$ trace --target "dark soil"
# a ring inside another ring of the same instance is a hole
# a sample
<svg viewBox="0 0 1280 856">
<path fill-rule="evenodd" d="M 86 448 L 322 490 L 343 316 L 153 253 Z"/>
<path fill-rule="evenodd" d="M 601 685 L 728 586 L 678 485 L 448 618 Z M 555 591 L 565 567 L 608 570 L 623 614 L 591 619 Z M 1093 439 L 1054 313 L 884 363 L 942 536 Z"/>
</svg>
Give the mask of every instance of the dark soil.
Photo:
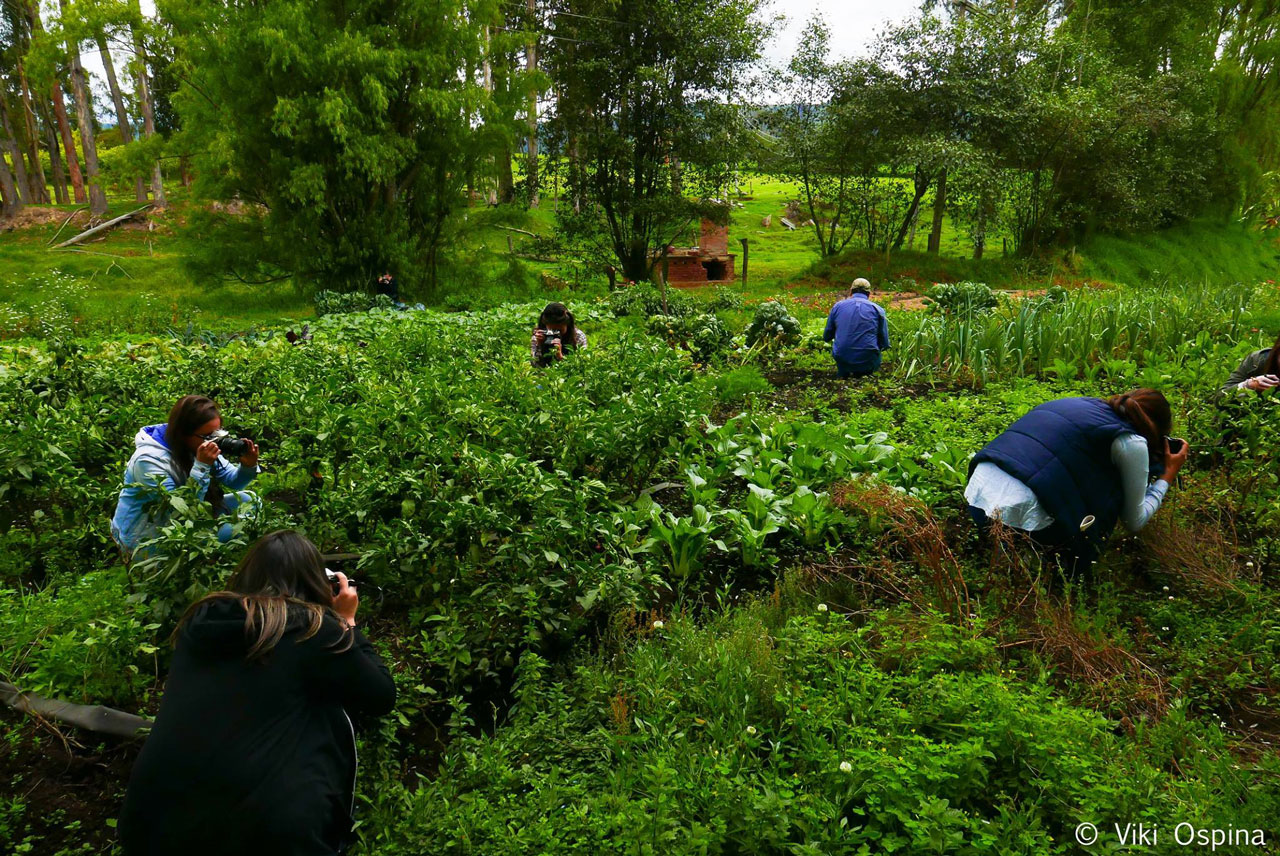
<svg viewBox="0 0 1280 856">
<path fill-rule="evenodd" d="M 143 741 L 105 737 L 67 728 L 64 740 L 50 728 L 5 708 L 0 717 L 7 735 L 0 748 L 0 791 L 24 804 L 21 825 L 11 830 L 13 840 L 0 839 L 0 851 L 11 852 L 25 842 L 32 845 L 31 853 L 54 853 L 90 845 L 91 852 L 110 852 L 117 831 L 107 823 L 118 816 L 131 768 Z"/>
<path fill-rule="evenodd" d="M 812 410 L 815 399 L 823 403 L 822 410 L 847 413 L 855 408 L 868 406 L 883 409 L 891 409 L 894 403 L 903 399 L 929 396 L 943 390 L 955 393 L 963 386 L 953 382 L 938 384 L 920 382 L 895 386 L 889 391 L 877 384 L 877 377 L 840 379 L 833 369 L 825 370 L 784 368 L 766 372 L 765 378 L 775 389 L 763 398 L 771 409 L 801 412 Z M 816 410 L 811 414 L 815 420 L 822 421 L 822 414 Z"/>
</svg>

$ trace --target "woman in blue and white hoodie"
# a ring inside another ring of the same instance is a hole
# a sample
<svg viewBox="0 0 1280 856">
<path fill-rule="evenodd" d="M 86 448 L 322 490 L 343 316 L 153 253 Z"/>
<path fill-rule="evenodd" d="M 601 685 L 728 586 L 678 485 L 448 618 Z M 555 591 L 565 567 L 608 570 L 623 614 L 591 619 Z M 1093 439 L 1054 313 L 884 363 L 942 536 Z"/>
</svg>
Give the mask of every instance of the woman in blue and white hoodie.
<svg viewBox="0 0 1280 856">
<path fill-rule="evenodd" d="M 165 522 L 162 516 L 152 514 L 150 506 L 156 501 L 151 487 L 158 485 L 171 492 L 191 480 L 195 482 L 198 497 L 211 503 L 218 514 L 246 513 L 256 505 L 256 495 L 243 490 L 258 474 L 259 449 L 250 439 L 248 452 L 240 458 L 238 466 L 233 466 L 220 456 L 220 449 L 210 436 L 222 428 L 220 414 L 214 402 L 205 396 L 189 395 L 179 400 L 171 410 L 167 423 L 147 426 L 138 431 L 134 441 L 136 448 L 128 464 L 111 527 L 112 537 L 131 556 L 142 543 L 154 537 Z M 228 541 L 232 534 L 231 523 L 224 523 L 218 533 L 219 540 Z"/>
</svg>

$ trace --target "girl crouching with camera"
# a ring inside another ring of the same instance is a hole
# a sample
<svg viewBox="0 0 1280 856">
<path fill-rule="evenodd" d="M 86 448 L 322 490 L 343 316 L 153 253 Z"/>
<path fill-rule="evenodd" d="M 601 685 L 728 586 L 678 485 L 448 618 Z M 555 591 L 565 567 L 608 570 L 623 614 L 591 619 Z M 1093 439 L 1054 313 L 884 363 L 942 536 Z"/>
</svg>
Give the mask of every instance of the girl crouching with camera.
<svg viewBox="0 0 1280 856">
<path fill-rule="evenodd" d="M 125 856 L 229 856 L 233 854 L 332 856 L 350 844 L 357 761 L 352 714 L 384 715 L 393 709 L 396 693 L 392 676 L 370 643 L 356 627 L 358 593 L 342 573 L 328 578 L 318 549 L 298 532 L 277 531 L 260 538 L 250 549 L 228 582 L 228 590 L 210 594 L 189 607 L 174 633 L 175 649 L 158 716 L 133 769 L 118 826 Z"/>
<path fill-rule="evenodd" d="M 139 430 L 134 439 L 135 450 L 128 463 L 111 526 L 112 537 L 127 555 L 133 556 L 142 543 L 154 537 L 166 521 L 150 507 L 155 503 L 153 488 L 158 485 L 169 491 L 175 490 L 190 480 L 197 484 L 197 496 L 211 504 L 219 515 L 250 514 L 258 505 L 254 493 L 241 490 L 254 480 L 258 472 L 259 449 L 252 440 L 232 438 L 223 428 L 216 403 L 204 396 L 188 395 L 179 400 L 170 411 L 167 423 L 147 426 Z M 232 534 L 231 523 L 223 523 L 218 532 L 219 541 L 228 541 Z M 231 465 L 224 456 L 238 458 L 238 465 Z"/>
<path fill-rule="evenodd" d="M 564 360 L 567 354 L 587 345 L 586 334 L 576 327 L 573 315 L 564 304 L 556 302 L 547 305 L 539 317 L 531 342 L 531 355 L 532 365 L 536 367 L 546 367 L 556 362 Z"/>
</svg>

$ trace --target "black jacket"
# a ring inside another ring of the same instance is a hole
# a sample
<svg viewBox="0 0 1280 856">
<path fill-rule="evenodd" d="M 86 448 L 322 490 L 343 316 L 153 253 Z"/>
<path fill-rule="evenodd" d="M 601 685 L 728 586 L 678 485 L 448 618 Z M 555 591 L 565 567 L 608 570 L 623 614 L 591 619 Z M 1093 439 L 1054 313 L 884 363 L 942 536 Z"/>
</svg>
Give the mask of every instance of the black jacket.
<svg viewBox="0 0 1280 856">
<path fill-rule="evenodd" d="M 389 672 L 366 638 L 357 629 L 353 646 L 339 655 L 329 648 L 342 632 L 337 621 L 328 617 L 315 637 L 301 642 L 302 628 L 289 630 L 264 660 L 246 661 L 245 612 L 238 602 L 229 598 L 208 603 L 196 612 L 180 634 L 156 724 L 134 766 L 118 828 L 126 855 L 272 854 L 276 856 L 333 854 L 348 842 L 356 767 L 354 733 L 348 714 L 386 714 L 394 706 L 395 688 Z"/>
</svg>

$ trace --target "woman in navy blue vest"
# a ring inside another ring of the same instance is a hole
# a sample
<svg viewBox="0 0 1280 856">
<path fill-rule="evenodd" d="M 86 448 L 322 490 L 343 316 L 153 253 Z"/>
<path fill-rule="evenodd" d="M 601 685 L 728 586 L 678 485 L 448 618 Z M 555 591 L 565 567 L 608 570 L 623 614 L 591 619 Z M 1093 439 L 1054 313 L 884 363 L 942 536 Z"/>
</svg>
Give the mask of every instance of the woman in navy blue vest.
<svg viewBox="0 0 1280 856">
<path fill-rule="evenodd" d="M 974 521 L 984 527 L 994 520 L 1028 533 L 1039 545 L 1064 552 L 1074 565 L 1092 560 L 1119 520 L 1132 533 L 1142 528 L 1158 509 L 1170 485 L 1187 458 L 1188 446 L 1183 442 L 1169 443 L 1173 416 L 1164 394 L 1148 388 L 1109 398 L 1070 398 L 1048 402 L 1033 409 L 980 451 L 970 463 L 970 478 L 965 493 Z"/>
</svg>

